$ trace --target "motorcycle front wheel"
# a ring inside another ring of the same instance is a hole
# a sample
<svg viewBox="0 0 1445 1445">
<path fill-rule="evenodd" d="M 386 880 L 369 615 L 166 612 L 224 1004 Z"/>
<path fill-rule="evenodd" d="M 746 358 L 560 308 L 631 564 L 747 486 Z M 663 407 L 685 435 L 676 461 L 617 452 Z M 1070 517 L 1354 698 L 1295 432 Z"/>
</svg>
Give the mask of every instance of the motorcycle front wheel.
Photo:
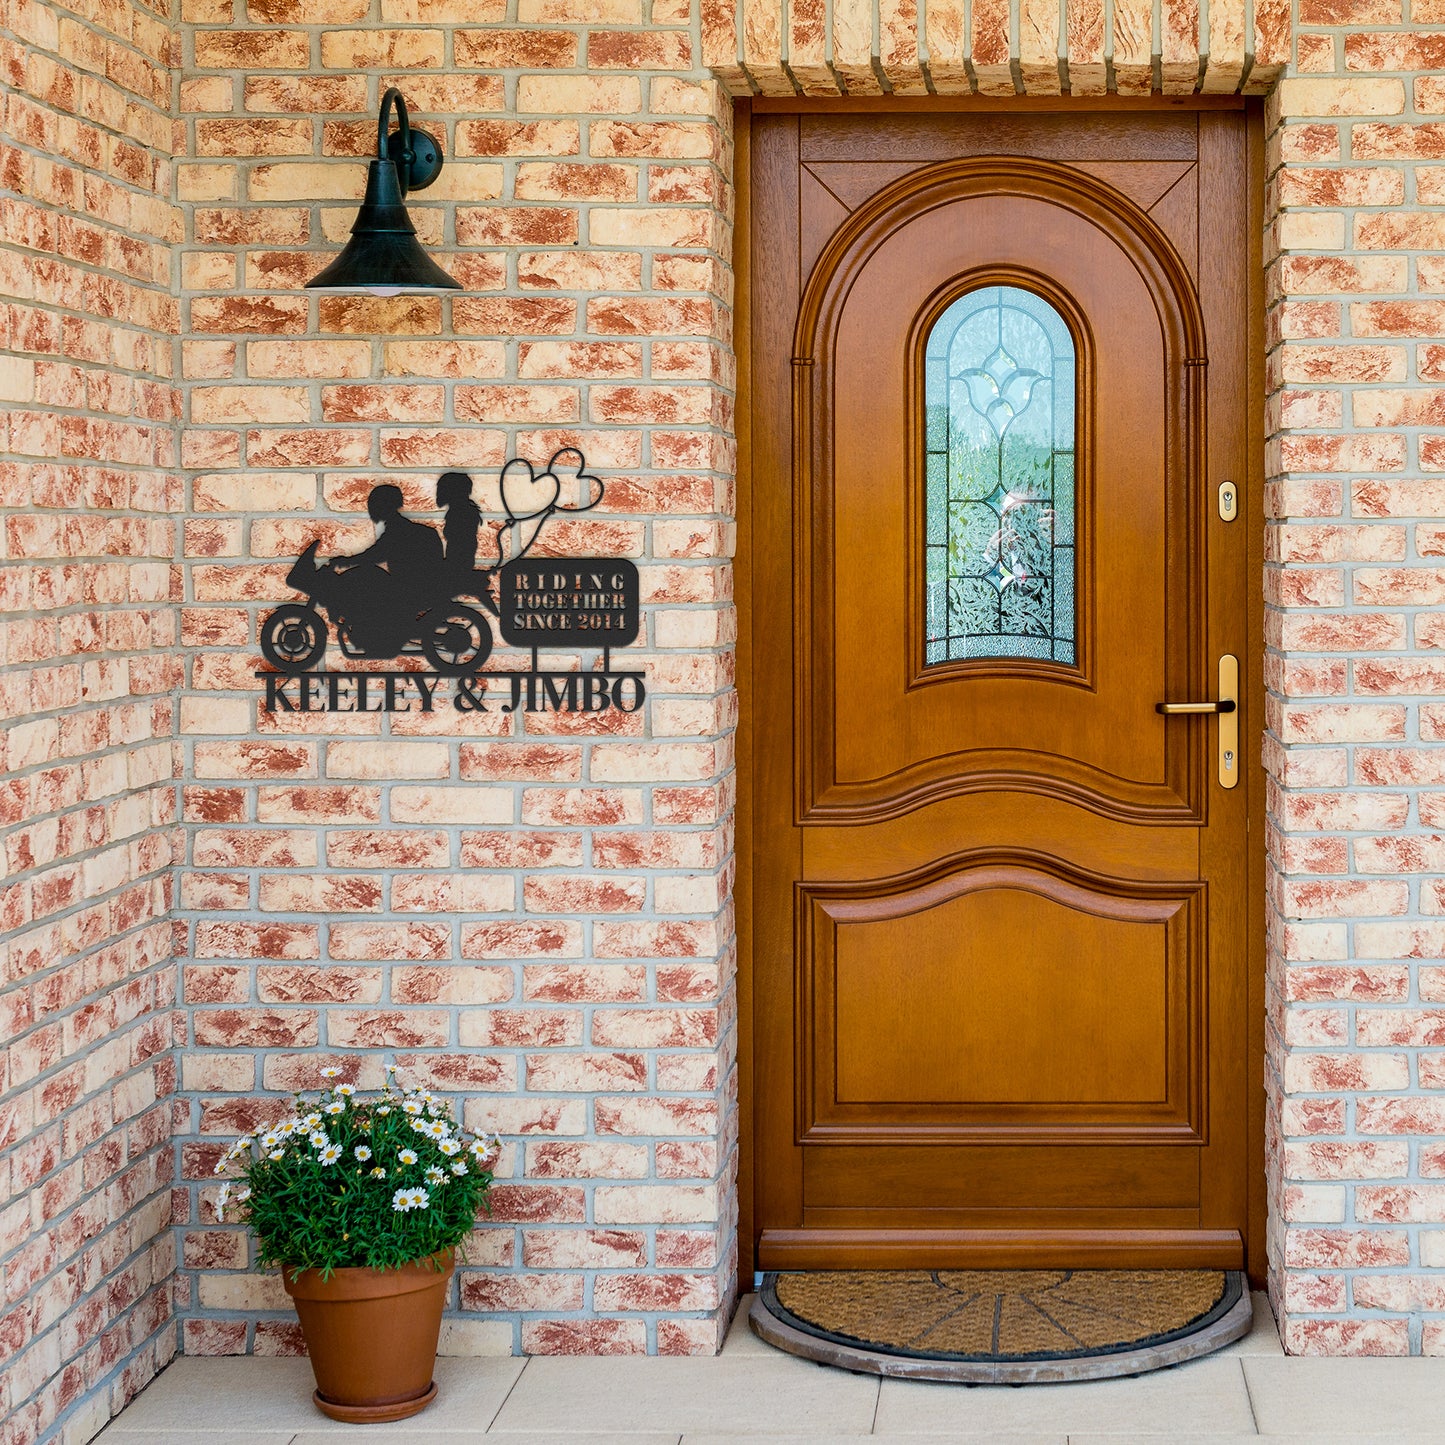
<svg viewBox="0 0 1445 1445">
<path fill-rule="evenodd" d="M 493 640 L 489 623 L 481 613 L 465 605 L 453 603 L 427 611 L 420 622 L 420 641 L 423 653 L 438 673 L 450 676 L 460 676 L 476 672 L 485 664 L 492 650 Z"/>
<path fill-rule="evenodd" d="M 301 604 L 289 603 L 279 607 L 266 618 L 260 629 L 260 648 L 266 660 L 281 671 L 293 674 L 304 672 L 324 654 L 327 641 L 327 629 L 325 621 L 315 609 Z"/>
</svg>

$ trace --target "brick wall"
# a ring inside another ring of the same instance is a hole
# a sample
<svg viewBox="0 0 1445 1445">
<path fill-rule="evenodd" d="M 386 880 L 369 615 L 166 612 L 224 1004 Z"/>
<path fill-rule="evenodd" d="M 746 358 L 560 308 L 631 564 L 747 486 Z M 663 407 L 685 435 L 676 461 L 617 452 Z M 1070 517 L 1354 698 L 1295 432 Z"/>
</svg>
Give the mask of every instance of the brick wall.
<svg viewBox="0 0 1445 1445">
<path fill-rule="evenodd" d="M 1292 1352 L 1445 1354 L 1445 933 L 1445 665 L 1439 604 L 1445 600 L 1445 346 L 1445 8 L 1430 0 L 1299 0 L 1295 72 L 1270 100 L 1270 376 L 1267 570 L 1271 896 L 1269 1095 L 1272 1289 Z"/>
<path fill-rule="evenodd" d="M 359 0 L 187 0 L 178 187 L 189 226 L 182 258 L 187 489 L 182 635 L 189 676 L 180 704 L 187 855 L 178 886 L 185 938 L 183 1337 L 189 1352 L 294 1351 L 295 1320 L 274 1279 L 249 1274 L 245 1235 L 214 1224 L 207 1181 L 218 1147 L 332 1062 L 359 1083 L 378 1082 L 385 1062 L 459 1099 L 469 1123 L 507 1138 L 494 1211 L 458 1277 L 445 1347 L 460 1352 L 713 1352 L 733 1281 L 735 1210 L 731 675 L 730 103 L 699 68 L 687 5 L 671 0 L 520 0 L 514 8 L 468 0 Z M 647 669 L 649 698 L 641 712 L 585 715 L 466 713 L 272 717 L 259 709 L 257 621 L 283 599 L 288 562 L 317 534 L 327 556 L 371 541 L 364 499 L 379 479 L 401 484 L 413 515 L 436 520 L 435 480 L 448 467 L 473 472 L 490 530 L 500 518 L 496 470 L 512 454 L 543 463 L 562 444 L 581 447 L 608 488 L 598 512 L 553 524 L 541 544 L 562 553 L 634 557 L 641 568 L 645 631 L 628 660 Z M 422 238 L 472 295 L 382 301 L 302 292 L 354 220 L 382 87 L 394 82 L 449 157 L 439 182 L 410 205 Z"/>
<path fill-rule="evenodd" d="M 0 832 L 5 850 L 0 917 L 0 1439 L 8 1444 L 56 1434 L 84 1440 L 173 1353 L 171 1289 L 175 1250 L 170 1226 L 173 961 L 170 915 L 174 833 L 173 696 L 179 673 L 173 567 L 182 490 L 176 468 L 175 307 L 170 246 L 180 235 L 172 198 L 170 61 L 175 32 L 168 14 L 136 2 L 74 7 L 10 0 L 0 12 L 0 606 L 4 627 L 0 667 Z"/>
<path fill-rule="evenodd" d="M 1445 673 L 1436 660 L 1445 542 L 1445 22 L 1438 0 L 1297 0 L 1292 17 L 1278 4 L 1094 8 L 880 5 L 600 0 L 186 0 L 178 21 L 119 3 L 90 12 L 11 0 L 0 13 L 0 135 L 6 772 L 0 1240 L 6 1292 L 0 1439 L 85 1438 L 173 1349 L 172 1298 L 190 1352 L 293 1351 L 298 1341 L 274 1281 L 248 1272 L 245 1236 L 213 1221 L 208 1178 L 218 1147 L 333 1062 L 364 1084 L 395 1060 L 508 1139 L 496 1218 L 479 1232 L 448 1318 L 449 1351 L 711 1351 L 734 1280 L 736 1109 L 732 878 L 730 93 L 1266 91 L 1291 67 L 1269 102 L 1269 613 L 1271 1286 L 1293 1351 L 1445 1353 L 1445 842 Z M 366 491 L 394 479 L 426 519 L 440 470 L 470 469 L 494 525 L 497 465 L 517 452 L 541 461 L 562 443 L 581 445 L 609 484 L 604 508 L 553 529 L 554 550 L 632 556 L 642 568 L 649 703 L 639 714 L 270 717 L 258 708 L 256 631 L 303 542 L 320 533 L 327 554 L 368 542 Z M 469 291 L 450 299 L 319 297 L 301 291 L 350 227 L 386 83 L 443 142 L 448 167 L 410 208 L 425 242 Z M 176 794 L 186 824 L 171 896 Z"/>
</svg>

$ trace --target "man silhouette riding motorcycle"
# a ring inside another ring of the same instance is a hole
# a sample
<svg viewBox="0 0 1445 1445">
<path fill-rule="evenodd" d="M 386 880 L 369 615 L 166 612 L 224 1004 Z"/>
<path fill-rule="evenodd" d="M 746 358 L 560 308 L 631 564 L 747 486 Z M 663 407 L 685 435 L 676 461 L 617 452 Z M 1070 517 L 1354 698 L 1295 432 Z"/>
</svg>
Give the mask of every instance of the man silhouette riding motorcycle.
<svg viewBox="0 0 1445 1445">
<path fill-rule="evenodd" d="M 447 599 L 448 579 L 445 572 L 442 540 L 435 529 L 406 517 L 401 510 L 404 500 L 400 487 L 385 483 L 372 488 L 366 507 L 377 531 L 376 540 L 360 553 L 336 558 L 328 564 L 316 564 L 315 555 L 320 543 L 314 541 L 300 556 L 287 581 L 320 602 L 335 619 L 339 634 L 352 651 L 370 657 L 395 657 L 415 634 L 420 616 Z"/>
</svg>

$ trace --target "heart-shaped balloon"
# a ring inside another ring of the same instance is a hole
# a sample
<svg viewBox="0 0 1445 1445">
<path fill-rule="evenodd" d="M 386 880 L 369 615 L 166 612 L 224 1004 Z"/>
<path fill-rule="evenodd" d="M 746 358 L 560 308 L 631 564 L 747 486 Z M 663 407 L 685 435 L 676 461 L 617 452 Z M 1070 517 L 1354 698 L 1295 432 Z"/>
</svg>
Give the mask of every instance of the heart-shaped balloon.
<svg viewBox="0 0 1445 1445">
<path fill-rule="evenodd" d="M 594 507 L 602 500 L 603 486 L 601 479 L 586 470 L 586 460 L 581 451 L 574 447 L 565 447 L 555 452 L 548 464 L 548 472 L 556 478 L 558 489 L 556 506 L 574 512 L 584 512 Z"/>
<path fill-rule="evenodd" d="M 547 514 L 558 504 L 559 484 L 557 476 L 550 470 L 535 474 L 530 463 L 523 458 L 512 458 L 503 468 L 500 479 L 501 500 L 510 520 L 515 522 Z"/>
</svg>

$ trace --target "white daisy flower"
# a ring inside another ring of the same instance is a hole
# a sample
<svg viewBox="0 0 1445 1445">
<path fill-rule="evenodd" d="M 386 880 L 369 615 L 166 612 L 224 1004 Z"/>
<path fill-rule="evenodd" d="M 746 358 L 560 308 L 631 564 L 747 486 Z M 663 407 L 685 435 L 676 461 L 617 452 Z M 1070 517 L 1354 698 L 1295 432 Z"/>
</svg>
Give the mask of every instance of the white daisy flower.
<svg viewBox="0 0 1445 1445">
<path fill-rule="evenodd" d="M 398 1155 L 398 1159 L 400 1163 L 407 1166 L 414 1165 L 418 1160 L 418 1155 L 412 1150 L 408 1148 L 403 1148 Z"/>
<path fill-rule="evenodd" d="M 429 1166 L 425 1172 L 425 1176 L 428 1182 L 434 1186 L 439 1185 L 446 1182 L 446 1175 L 438 1166 Z"/>
<path fill-rule="evenodd" d="M 213 1175 L 219 1177 L 224 1173 L 227 1163 L 231 1157 L 229 1154 L 218 1160 L 213 1170 Z"/>
<path fill-rule="evenodd" d="M 488 1137 L 477 1138 L 471 1145 L 469 1151 L 478 1162 L 485 1162 L 489 1159 L 494 1159 L 500 1154 L 501 1146 L 501 1139 L 499 1135 L 494 1134 Z"/>
<path fill-rule="evenodd" d="M 385 1066 L 386 1073 L 389 1075 L 393 1075 L 398 1072 L 400 1066 L 394 1063 L 390 1063 Z"/>
<path fill-rule="evenodd" d="M 459 1177 L 467 1175 L 469 1171 L 465 1162 L 459 1159 L 453 1162 L 450 1167 L 452 1174 Z"/>
<path fill-rule="evenodd" d="M 381 1105 L 376 1111 L 378 1115 L 383 1116 L 389 1115 L 392 1111 L 391 1106 L 387 1105 Z"/>
<path fill-rule="evenodd" d="M 351 1097 L 356 1091 L 355 1086 L 350 1084 L 341 1084 L 334 1087 L 334 1093 L 343 1097 Z"/>
<path fill-rule="evenodd" d="M 460 1142 L 453 1138 L 443 1138 L 439 1143 L 439 1149 L 445 1155 L 450 1156 L 460 1153 L 463 1147 Z"/>
<path fill-rule="evenodd" d="M 320 1149 L 325 1148 L 330 1142 L 328 1136 L 321 1129 L 316 1129 L 311 1132 L 309 1136 L 309 1141 L 313 1147 Z"/>
<path fill-rule="evenodd" d="M 334 1116 L 341 1114 L 345 1109 L 345 1103 L 340 1100 L 334 1100 L 325 1106 L 324 1112 L 329 1115 Z"/>
<path fill-rule="evenodd" d="M 403 1110 L 410 1115 L 420 1115 L 424 1109 L 424 1104 L 413 1098 L 408 1098 L 403 1104 Z"/>
<path fill-rule="evenodd" d="M 301 1127 L 306 1130 L 314 1130 L 322 1121 L 322 1116 L 319 1112 L 313 1111 L 301 1120 Z"/>
<path fill-rule="evenodd" d="M 339 1144 L 332 1144 L 320 1152 L 320 1162 L 324 1165 L 329 1165 L 334 1163 L 341 1157 L 342 1149 Z"/>
<path fill-rule="evenodd" d="M 300 1121 L 294 1117 L 285 1121 L 278 1127 L 277 1132 L 283 1135 L 289 1136 L 295 1133 L 300 1127 Z"/>
<path fill-rule="evenodd" d="M 399 1189 L 394 1193 L 392 1203 L 393 1210 L 397 1212 L 408 1212 L 415 1209 L 422 1209 L 428 1207 L 429 1201 L 429 1195 L 425 1189 L 418 1187 L 410 1189 Z"/>
<path fill-rule="evenodd" d="M 321 1076 L 325 1078 L 334 1078 L 339 1077 L 341 1070 L 337 1067 L 331 1066 L 321 1069 Z"/>
<path fill-rule="evenodd" d="M 285 1152 L 281 1149 L 276 1149 L 269 1153 L 267 1157 L 273 1161 L 279 1161 L 285 1158 Z"/>
<path fill-rule="evenodd" d="M 388 1176 L 385 1168 L 380 1166 L 374 1166 L 370 1172 L 370 1176 L 379 1179 L 384 1179 Z"/>
<path fill-rule="evenodd" d="M 369 1146 L 365 1145 L 359 1145 L 354 1150 L 354 1156 L 358 1162 L 364 1162 L 371 1158 L 372 1152 Z"/>
<path fill-rule="evenodd" d="M 425 1126 L 424 1131 L 432 1138 L 438 1140 L 447 1138 L 449 1134 L 449 1127 L 444 1121 L 434 1120 Z"/>
<path fill-rule="evenodd" d="M 260 1140 L 261 1147 L 268 1150 L 274 1148 L 280 1141 L 280 1136 L 273 1130 L 266 1133 Z"/>
<path fill-rule="evenodd" d="M 251 1196 L 252 1190 L 248 1187 L 244 1187 L 235 1194 L 235 1199 L 238 1204 L 248 1201 Z"/>
</svg>

